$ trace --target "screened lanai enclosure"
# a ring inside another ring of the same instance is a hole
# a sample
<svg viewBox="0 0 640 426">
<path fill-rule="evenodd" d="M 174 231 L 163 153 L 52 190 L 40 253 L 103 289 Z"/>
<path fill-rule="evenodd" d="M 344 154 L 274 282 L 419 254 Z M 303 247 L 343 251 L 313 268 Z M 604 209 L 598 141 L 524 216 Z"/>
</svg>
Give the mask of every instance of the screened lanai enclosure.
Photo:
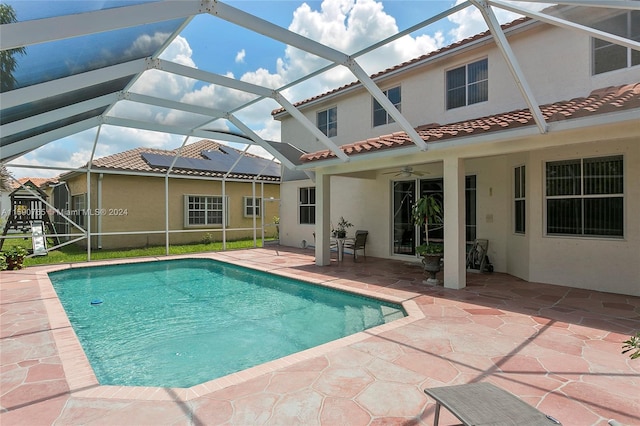
<svg viewBox="0 0 640 426">
<path fill-rule="evenodd" d="M 376 81 L 380 60 L 404 37 L 417 37 L 440 30 L 440 23 L 460 14 L 478 11 L 500 50 L 541 134 L 549 131 L 546 121 L 502 30 L 500 16 L 537 20 L 597 37 L 608 60 L 598 66 L 617 60 L 620 46 L 638 62 L 640 32 L 622 33 L 615 21 L 599 28 L 577 18 L 590 15 L 584 10 L 625 9 L 638 13 L 640 2 L 631 0 L 587 1 L 517 1 L 491 0 L 429 1 L 429 15 L 412 17 L 413 21 L 391 33 L 382 33 L 344 49 L 337 36 L 333 45 L 303 27 L 290 24 L 293 2 L 268 2 L 195 0 L 167 1 L 3 1 L 0 34 L 2 73 L 0 158 L 12 176 L 47 176 L 48 199 L 27 185 L 21 187 L 45 203 L 62 244 L 73 242 L 85 245 L 90 259 L 92 249 L 121 245 L 165 245 L 168 254 L 170 244 L 210 238 L 220 241 L 250 236 L 255 241 L 277 235 L 280 212 L 278 183 L 298 176 L 314 177 L 315 168 L 336 163 L 367 162 L 348 155 L 331 137 L 328 125 L 319 126 L 300 111 L 297 102 L 357 80 L 408 136 L 416 153 L 430 148 Z M 285 110 L 316 139 L 317 151 L 325 149 L 334 154 L 322 161 L 303 162 L 300 157 L 310 150 L 296 147 L 296 140 L 282 140 L 278 122 L 271 117 L 274 110 Z M 255 66 L 256 71 L 234 75 L 234 64 L 244 62 L 244 46 L 258 46 L 275 71 Z M 390 150 L 379 153 L 379 159 L 396 155 Z"/>
</svg>

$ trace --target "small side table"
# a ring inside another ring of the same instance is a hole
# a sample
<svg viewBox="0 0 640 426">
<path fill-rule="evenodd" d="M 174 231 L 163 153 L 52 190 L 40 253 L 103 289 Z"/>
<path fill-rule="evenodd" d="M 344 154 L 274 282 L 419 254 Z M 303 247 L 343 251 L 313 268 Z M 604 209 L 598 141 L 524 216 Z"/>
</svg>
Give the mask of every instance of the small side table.
<svg viewBox="0 0 640 426">
<path fill-rule="evenodd" d="M 559 421 L 545 414 L 508 392 L 489 383 L 481 382 L 475 383 L 425 389 L 424 392 L 436 400 L 436 407 L 434 421 L 434 426 L 438 425 L 441 405 L 445 407 L 467 426 L 491 425 L 496 426 L 546 426 L 561 425 Z"/>
</svg>

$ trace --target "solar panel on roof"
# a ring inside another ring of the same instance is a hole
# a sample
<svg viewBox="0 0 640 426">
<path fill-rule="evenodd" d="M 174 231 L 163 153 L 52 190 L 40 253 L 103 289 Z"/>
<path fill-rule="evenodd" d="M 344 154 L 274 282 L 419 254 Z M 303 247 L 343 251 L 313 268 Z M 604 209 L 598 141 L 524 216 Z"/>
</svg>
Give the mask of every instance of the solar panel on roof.
<svg viewBox="0 0 640 426">
<path fill-rule="evenodd" d="M 195 170 L 199 171 L 225 173 L 230 170 L 240 154 L 237 151 L 229 149 L 227 153 L 216 151 L 206 151 L 201 154 L 207 158 L 203 159 L 179 157 L 174 164 L 174 168 L 178 169 Z M 233 169 L 231 173 L 267 176 L 276 177 L 280 177 L 280 165 L 262 158 L 248 157 L 243 156 Z M 162 167 L 166 168 L 170 167 L 174 160 L 173 156 L 149 153 L 143 153 L 142 156 L 145 161 L 153 167 Z"/>
</svg>

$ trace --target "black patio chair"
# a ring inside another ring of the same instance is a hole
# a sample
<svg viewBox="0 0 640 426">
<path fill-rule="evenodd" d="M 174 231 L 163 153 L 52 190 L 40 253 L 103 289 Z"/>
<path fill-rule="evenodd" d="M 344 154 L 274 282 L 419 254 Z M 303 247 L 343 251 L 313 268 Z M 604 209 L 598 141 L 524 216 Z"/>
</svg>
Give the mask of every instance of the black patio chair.
<svg viewBox="0 0 640 426">
<path fill-rule="evenodd" d="M 344 248 L 352 250 L 355 262 L 357 259 L 357 251 L 361 249 L 366 260 L 366 242 L 368 234 L 368 231 L 364 230 L 357 230 L 355 233 L 355 238 L 346 240 L 344 244 Z"/>
</svg>

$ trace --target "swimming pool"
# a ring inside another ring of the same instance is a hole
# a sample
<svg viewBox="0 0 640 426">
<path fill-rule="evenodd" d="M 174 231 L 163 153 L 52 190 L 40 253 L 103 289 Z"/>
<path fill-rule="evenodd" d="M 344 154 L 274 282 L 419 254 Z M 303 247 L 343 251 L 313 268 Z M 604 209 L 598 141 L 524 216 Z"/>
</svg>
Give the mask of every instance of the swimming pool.
<svg viewBox="0 0 640 426">
<path fill-rule="evenodd" d="M 352 294 L 209 259 L 182 259 L 107 266 L 78 268 L 49 273 L 49 277 L 98 379 L 102 385 L 188 387 L 334 340 L 404 317 L 405 313 L 400 305 Z"/>
</svg>

